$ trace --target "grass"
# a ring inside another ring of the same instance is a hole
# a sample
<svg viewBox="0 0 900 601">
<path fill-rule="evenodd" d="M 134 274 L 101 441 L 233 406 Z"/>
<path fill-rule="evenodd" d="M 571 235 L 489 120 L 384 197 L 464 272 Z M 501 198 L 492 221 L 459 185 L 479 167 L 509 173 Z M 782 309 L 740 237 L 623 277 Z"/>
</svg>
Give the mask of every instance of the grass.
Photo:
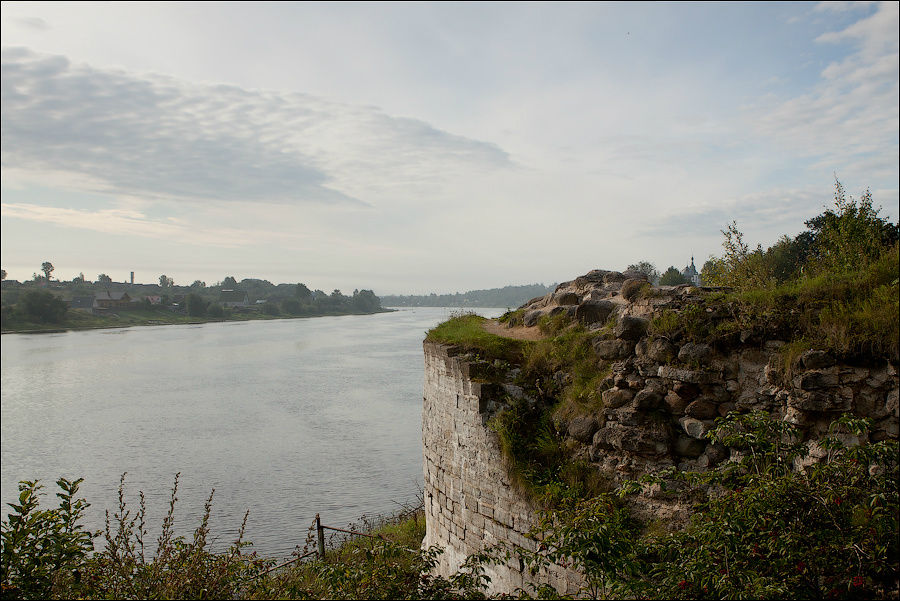
<svg viewBox="0 0 900 601">
<path fill-rule="evenodd" d="M 483 328 L 486 318 L 472 313 L 454 314 L 450 319 L 440 324 L 426 333 L 426 341 L 458 346 L 468 351 L 477 352 L 483 359 L 517 362 L 521 361 L 525 349 L 529 346 L 529 342 L 502 337 L 489 333 Z"/>
<path fill-rule="evenodd" d="M 740 344 L 742 332 L 758 340 L 775 339 L 832 352 L 838 357 L 897 361 L 900 341 L 900 296 L 898 292 L 898 249 L 894 246 L 865 268 L 855 271 L 825 274 L 813 277 L 803 277 L 778 286 L 756 288 L 725 294 L 708 295 L 679 311 L 667 311 L 651 320 L 649 334 L 673 339 L 711 343 L 724 351 Z"/>
</svg>

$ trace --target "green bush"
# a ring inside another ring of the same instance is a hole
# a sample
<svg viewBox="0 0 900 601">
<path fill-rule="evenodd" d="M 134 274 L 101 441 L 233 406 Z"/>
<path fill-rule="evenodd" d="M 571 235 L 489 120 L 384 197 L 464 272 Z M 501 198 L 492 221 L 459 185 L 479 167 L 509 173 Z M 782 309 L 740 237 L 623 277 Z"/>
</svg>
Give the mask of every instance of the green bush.
<svg viewBox="0 0 900 601">
<path fill-rule="evenodd" d="M 18 299 L 17 308 L 24 319 L 40 323 L 61 323 L 66 315 L 68 308 L 64 301 L 49 291 L 41 290 L 33 290 L 27 292 Z"/>
<path fill-rule="evenodd" d="M 712 599 L 743 598 L 896 598 L 900 566 L 900 540 L 897 441 L 842 444 L 841 440 L 863 440 L 867 422 L 849 416 L 834 422 L 830 435 L 817 443 L 828 452 L 823 460 L 798 470 L 795 462 L 804 460 L 807 446 L 801 443 L 795 427 L 760 413 L 718 419 L 718 428 L 708 436 L 742 452 L 741 460 L 723 464 L 711 472 L 674 472 L 645 479 L 662 486 L 677 480 L 691 487 L 686 494 L 701 495 L 690 523 L 680 531 L 659 533 L 631 518 L 626 500 L 644 485 L 626 482 L 617 494 L 570 500 L 544 513 L 532 536 L 542 541 L 538 553 L 520 553 L 531 567 L 553 562 L 573 565 L 586 574 L 590 596 L 625 598 Z"/>
<path fill-rule="evenodd" d="M 40 509 L 40 491 L 42 487 L 37 480 L 19 482 L 18 504 L 10 503 L 12 511 L 2 523 L 2 598 L 25 599 L 37 599 L 66 596 L 65 591 L 73 584 L 93 547 L 92 538 L 97 535 L 85 531 L 79 522 L 88 503 L 76 497 L 82 478 L 71 482 L 61 477 L 57 482 L 61 492 L 57 493 L 60 503 L 57 509 Z"/>
</svg>

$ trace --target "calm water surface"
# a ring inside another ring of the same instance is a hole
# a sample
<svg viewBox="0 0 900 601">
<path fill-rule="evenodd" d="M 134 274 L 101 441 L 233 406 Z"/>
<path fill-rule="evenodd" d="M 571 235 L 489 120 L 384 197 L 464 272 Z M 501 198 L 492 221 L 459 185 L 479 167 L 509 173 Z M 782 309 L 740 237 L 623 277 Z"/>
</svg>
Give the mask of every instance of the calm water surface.
<svg viewBox="0 0 900 601">
<path fill-rule="evenodd" d="M 215 488 L 211 525 L 218 549 L 234 540 L 245 511 L 250 510 L 246 537 L 261 555 L 283 557 L 305 542 L 307 528 L 318 511 L 327 525 L 343 526 L 364 514 L 388 513 L 413 500 L 421 484 L 421 417 L 423 378 L 422 340 L 425 331 L 448 317 L 451 309 L 417 308 L 376 315 L 101 330 L 55 334 L 2 336 L 2 506 L 16 499 L 18 480 L 40 478 L 45 485 L 42 506 L 55 506 L 56 478 L 86 478 L 80 491 L 92 504 L 85 523 L 94 530 L 103 527 L 105 510 L 115 511 L 120 476 L 126 471 L 126 499 L 137 507 L 137 491 L 143 490 L 147 498 L 151 541 L 157 538 L 176 472 L 181 472 L 175 526 L 187 536 L 198 523 L 206 496 Z M 496 316 L 504 310 L 480 309 L 481 315 Z"/>
</svg>

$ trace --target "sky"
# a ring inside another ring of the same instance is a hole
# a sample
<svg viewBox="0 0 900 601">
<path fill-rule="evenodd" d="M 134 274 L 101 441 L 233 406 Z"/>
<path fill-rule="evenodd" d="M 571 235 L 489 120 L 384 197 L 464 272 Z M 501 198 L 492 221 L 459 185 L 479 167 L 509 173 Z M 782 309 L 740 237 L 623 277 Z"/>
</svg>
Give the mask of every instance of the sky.
<svg viewBox="0 0 900 601">
<path fill-rule="evenodd" d="M 722 231 L 733 219 L 753 246 L 804 231 L 804 221 L 832 205 L 835 177 L 857 198 L 869 188 L 883 217 L 898 220 L 898 3 L 350 3 L 2 3 L 2 154 L 0 252 L 9 279 L 28 279 L 50 260 L 59 279 L 107 274 L 117 281 L 155 282 L 165 273 L 184 286 L 198 279 L 212 285 L 228 276 L 303 284 L 324 290 L 373 289 L 377 294 L 444 293 L 519 284 L 569 281 L 593 269 L 623 270 L 631 263 L 650 260 L 661 271 L 722 254 Z"/>
</svg>

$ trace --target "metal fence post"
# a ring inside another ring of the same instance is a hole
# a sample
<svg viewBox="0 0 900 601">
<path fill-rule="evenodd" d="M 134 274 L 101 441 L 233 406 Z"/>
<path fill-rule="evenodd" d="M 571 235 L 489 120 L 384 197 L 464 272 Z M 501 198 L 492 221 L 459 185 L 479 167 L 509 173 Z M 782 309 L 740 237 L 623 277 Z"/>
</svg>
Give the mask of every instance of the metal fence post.
<svg viewBox="0 0 900 601">
<path fill-rule="evenodd" d="M 318 545 L 318 552 L 319 556 L 323 561 L 325 558 L 324 526 L 322 526 L 319 514 L 317 512 L 316 517 L 316 522 Z"/>
</svg>

